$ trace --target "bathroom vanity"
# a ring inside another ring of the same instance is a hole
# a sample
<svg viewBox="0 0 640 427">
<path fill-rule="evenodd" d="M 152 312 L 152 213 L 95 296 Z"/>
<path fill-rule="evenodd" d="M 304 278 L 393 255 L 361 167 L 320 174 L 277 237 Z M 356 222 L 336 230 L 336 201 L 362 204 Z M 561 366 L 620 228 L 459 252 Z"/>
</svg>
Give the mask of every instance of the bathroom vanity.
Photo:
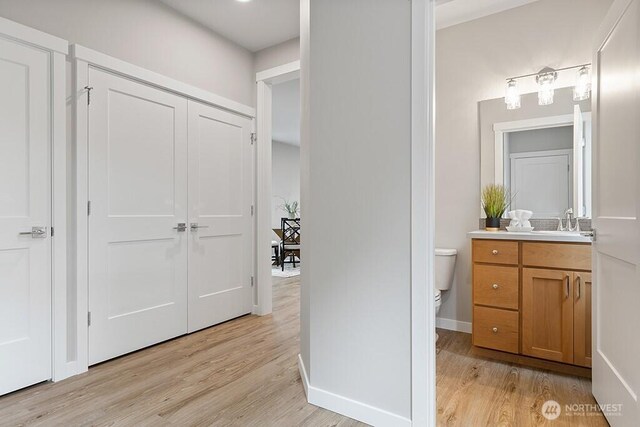
<svg viewBox="0 0 640 427">
<path fill-rule="evenodd" d="M 473 283 L 473 344 L 478 347 L 584 367 L 591 367 L 591 239 L 576 233 L 549 232 L 517 233 L 474 231 L 468 234 L 472 241 Z"/>
</svg>

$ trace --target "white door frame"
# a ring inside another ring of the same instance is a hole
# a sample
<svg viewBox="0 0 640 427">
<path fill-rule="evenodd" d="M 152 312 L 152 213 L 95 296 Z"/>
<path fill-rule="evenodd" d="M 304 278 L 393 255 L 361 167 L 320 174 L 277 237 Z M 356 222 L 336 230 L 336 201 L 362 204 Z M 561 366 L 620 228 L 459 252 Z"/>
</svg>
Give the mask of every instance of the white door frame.
<svg viewBox="0 0 640 427">
<path fill-rule="evenodd" d="M 75 181 L 76 199 L 75 203 L 76 215 L 76 243 L 77 247 L 76 260 L 77 281 L 76 288 L 76 317 L 77 321 L 75 333 L 77 343 L 76 350 L 78 367 L 75 373 L 81 373 L 88 369 L 88 230 L 88 127 L 88 84 L 89 67 L 97 68 L 167 91 L 243 116 L 254 119 L 256 109 L 151 71 L 74 43 L 71 47 L 71 55 L 74 72 L 73 95 L 72 103 L 74 107 L 75 127 L 75 138 L 76 174 Z"/>
<path fill-rule="evenodd" d="M 68 335 L 67 314 L 67 294 L 68 290 L 67 277 L 67 166 L 66 103 L 66 57 L 68 53 L 68 42 L 62 39 L 0 17 L 0 36 L 48 52 L 50 59 L 50 83 L 51 139 L 50 143 L 52 172 L 51 179 L 51 195 L 52 199 L 51 226 L 56 234 L 51 238 L 52 272 L 52 380 L 58 381 L 73 375 L 75 371 L 75 362 L 72 355 L 68 355 L 67 346 Z"/>
<path fill-rule="evenodd" d="M 272 227 L 271 217 L 272 203 L 272 85 L 300 78 L 300 61 L 295 61 L 256 73 L 257 95 L 257 116 L 256 187 L 256 273 L 257 301 L 254 307 L 254 314 L 265 315 L 272 313 L 271 241 Z"/>
</svg>

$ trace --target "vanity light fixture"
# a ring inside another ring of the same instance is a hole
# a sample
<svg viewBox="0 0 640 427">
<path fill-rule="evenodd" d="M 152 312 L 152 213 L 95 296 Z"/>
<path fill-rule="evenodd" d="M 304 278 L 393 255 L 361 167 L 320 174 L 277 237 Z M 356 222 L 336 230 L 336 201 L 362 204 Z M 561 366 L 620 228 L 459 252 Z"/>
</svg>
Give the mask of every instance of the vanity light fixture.
<svg viewBox="0 0 640 427">
<path fill-rule="evenodd" d="M 574 88 L 573 95 L 574 101 L 580 101 L 584 100 L 589 99 L 591 90 L 591 79 L 590 72 L 587 66 L 582 66 L 578 71 L 576 79 L 576 84 Z"/>
<path fill-rule="evenodd" d="M 538 85 L 538 104 L 542 106 L 552 104 L 554 101 L 554 90 L 555 82 L 557 78 L 557 72 L 552 69 L 547 67 L 540 71 L 536 77 L 536 81 Z"/>
<path fill-rule="evenodd" d="M 512 110 L 517 109 L 521 107 L 521 99 L 520 94 L 518 90 L 516 81 L 514 79 L 510 79 L 507 83 L 505 98 L 505 102 L 508 110 Z"/>
<path fill-rule="evenodd" d="M 538 102 L 541 106 L 553 104 L 554 100 L 555 85 L 558 77 L 558 73 L 566 70 L 579 69 L 577 74 L 575 87 L 573 89 L 573 100 L 578 101 L 587 100 L 590 96 L 591 87 L 590 64 L 581 64 L 578 65 L 555 69 L 548 67 L 543 68 L 539 72 L 508 78 L 505 94 L 505 102 L 507 109 L 511 110 L 520 108 L 521 104 L 521 97 L 517 87 L 517 80 L 529 77 L 534 77 L 538 87 Z"/>
</svg>

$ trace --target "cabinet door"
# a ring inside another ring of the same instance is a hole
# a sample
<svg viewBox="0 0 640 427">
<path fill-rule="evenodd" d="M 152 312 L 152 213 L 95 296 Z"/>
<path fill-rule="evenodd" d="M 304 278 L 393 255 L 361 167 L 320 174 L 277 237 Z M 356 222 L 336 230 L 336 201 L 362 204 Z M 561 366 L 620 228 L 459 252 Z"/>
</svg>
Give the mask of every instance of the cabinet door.
<svg viewBox="0 0 640 427">
<path fill-rule="evenodd" d="M 592 341 L 591 336 L 592 332 L 591 325 L 592 288 L 591 273 L 577 272 L 573 274 L 574 294 L 574 364 L 584 366 L 591 367 L 591 354 Z"/>
<path fill-rule="evenodd" d="M 524 268 L 523 272 L 522 343 L 522 352 L 527 355 L 560 362 L 573 363 L 573 290 L 573 276 L 571 272 L 555 270 Z"/>
</svg>

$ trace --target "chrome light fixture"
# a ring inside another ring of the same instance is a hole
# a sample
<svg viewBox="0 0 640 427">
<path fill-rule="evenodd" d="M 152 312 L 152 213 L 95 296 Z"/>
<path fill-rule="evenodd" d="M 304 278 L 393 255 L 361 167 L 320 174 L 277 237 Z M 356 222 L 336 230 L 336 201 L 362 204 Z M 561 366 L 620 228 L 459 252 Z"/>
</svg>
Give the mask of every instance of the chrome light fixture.
<svg viewBox="0 0 640 427">
<path fill-rule="evenodd" d="M 580 101 L 584 100 L 589 99 L 591 90 L 591 79 L 590 72 L 587 66 L 582 66 L 578 71 L 576 78 L 576 84 L 574 88 L 573 95 L 574 101 Z"/>
<path fill-rule="evenodd" d="M 555 83 L 557 76 L 557 72 L 552 69 L 547 67 L 540 71 L 536 77 L 536 81 L 538 85 L 538 104 L 542 106 L 552 104 L 554 101 L 554 89 Z"/>
<path fill-rule="evenodd" d="M 521 99 L 520 94 L 518 90 L 516 81 L 513 79 L 509 79 L 507 85 L 505 96 L 505 101 L 508 110 L 520 109 L 521 105 Z"/>
</svg>

